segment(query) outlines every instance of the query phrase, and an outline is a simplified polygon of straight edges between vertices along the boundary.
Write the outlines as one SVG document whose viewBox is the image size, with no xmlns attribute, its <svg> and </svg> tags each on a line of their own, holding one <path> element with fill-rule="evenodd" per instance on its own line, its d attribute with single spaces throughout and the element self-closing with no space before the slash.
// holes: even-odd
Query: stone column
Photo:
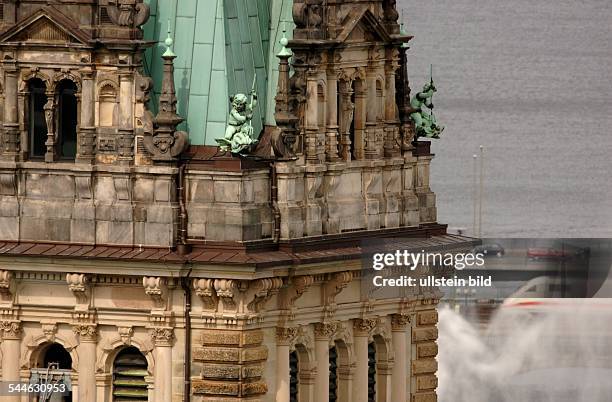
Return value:
<svg viewBox="0 0 612 402">
<path fill-rule="evenodd" d="M 119 156 L 119 163 L 128 165 L 133 163 L 134 157 L 134 140 L 133 117 L 133 94 L 134 90 L 133 85 L 133 74 L 129 71 L 120 72 L 120 113 L 119 144 L 118 148 Z"/>
<path fill-rule="evenodd" d="M 329 397 L 329 344 L 330 340 L 335 333 L 337 328 L 336 323 L 317 323 L 315 326 L 315 357 L 317 366 L 317 370 L 315 380 L 315 401 L 327 401 Z"/>
<path fill-rule="evenodd" d="M 318 129 L 318 97 L 317 78 L 316 71 L 307 71 L 307 99 L 305 121 L 306 134 L 305 143 L 305 148 L 306 160 L 311 163 L 318 163 L 317 137 Z"/>
<path fill-rule="evenodd" d="M 327 88 L 328 92 L 327 97 L 327 125 L 326 158 L 329 161 L 335 161 L 339 159 L 338 154 L 338 127 L 339 129 L 338 120 L 338 84 L 336 72 L 335 70 L 329 70 L 327 74 Z"/>
<path fill-rule="evenodd" d="M 78 400 L 81 401 L 95 402 L 97 394 L 96 391 L 96 355 L 97 327 L 93 324 L 80 324 L 73 327 L 73 331 L 79 338 L 79 344 L 77 348 L 79 357 L 78 366 Z"/>
<path fill-rule="evenodd" d="M 408 380 L 407 373 L 407 356 L 409 352 L 407 349 L 407 338 L 406 329 L 409 322 L 409 315 L 395 314 L 391 316 L 392 328 L 392 338 L 394 362 L 391 377 L 391 401 L 407 401 Z"/>
<path fill-rule="evenodd" d="M 350 126 L 355 117 L 355 105 L 351 102 L 352 91 L 351 84 L 347 81 L 341 81 L 339 85 L 340 101 L 340 110 L 338 123 L 340 132 L 340 158 L 345 161 L 350 161 L 352 158 L 351 151 Z M 354 127 L 356 130 L 356 125 Z"/>
<path fill-rule="evenodd" d="M 360 79 L 355 81 L 355 97 L 354 128 L 354 158 L 360 160 L 365 158 L 365 147 L 367 132 L 366 127 L 367 101 L 366 84 L 364 80 Z"/>
<path fill-rule="evenodd" d="M 17 321 L 0 321 L 0 335 L 2 338 L 1 346 L 2 352 L 2 381 L 7 382 L 13 382 L 20 381 L 20 369 L 19 365 L 20 361 L 20 354 L 21 326 L 21 322 Z M 17 395 L 13 396 L 6 396 L 2 397 L 2 401 L 11 402 L 19 402 L 21 397 L 22 396 Z"/>
<path fill-rule="evenodd" d="M 368 346 L 369 334 L 375 324 L 375 320 L 365 319 L 356 319 L 353 326 L 354 344 L 354 348 L 356 364 L 352 402 L 368 402 Z"/>
<path fill-rule="evenodd" d="M 4 105 L 4 110 L 3 139 L 2 137 L 4 159 L 13 160 L 18 160 L 19 150 L 20 152 L 19 130 L 18 107 L 17 103 L 18 83 L 18 71 L 15 62 L 5 62 L 3 67 L 5 72 L 4 89 L 5 100 Z"/>
<path fill-rule="evenodd" d="M 291 328 L 277 327 L 276 332 L 277 345 L 276 350 L 277 355 L 276 358 L 276 402 L 290 402 L 290 361 L 289 357 L 290 353 L 290 344 L 297 334 L 297 328 Z"/>
<path fill-rule="evenodd" d="M 398 109 L 396 99 L 396 80 L 395 76 L 398 66 L 397 61 L 392 58 L 387 64 L 385 69 L 386 79 L 385 116 L 385 131 L 384 154 L 385 157 L 400 156 L 399 131 L 399 120 Z"/>
<path fill-rule="evenodd" d="M 91 69 L 81 70 L 82 82 L 82 89 L 80 107 L 80 124 L 78 136 L 77 161 L 84 163 L 89 163 L 93 162 L 95 153 L 95 106 L 94 83 L 94 73 Z"/>
<path fill-rule="evenodd" d="M 155 402 L 165 402 L 172 401 L 172 345 L 174 338 L 173 328 L 169 327 L 153 327 L 151 330 L 151 337 L 155 346 L 155 371 L 154 376 Z"/>
<path fill-rule="evenodd" d="M 371 67 L 367 69 L 367 105 L 366 122 L 365 157 L 367 159 L 373 159 L 377 158 L 376 135 L 377 117 L 378 111 L 376 79 L 375 69 Z"/>
</svg>

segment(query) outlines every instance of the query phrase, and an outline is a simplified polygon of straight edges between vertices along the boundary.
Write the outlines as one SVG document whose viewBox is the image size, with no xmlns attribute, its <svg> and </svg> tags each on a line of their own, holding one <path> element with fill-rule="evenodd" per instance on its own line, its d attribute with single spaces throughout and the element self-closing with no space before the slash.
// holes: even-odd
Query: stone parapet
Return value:
<svg viewBox="0 0 612 402">
<path fill-rule="evenodd" d="M 0 171 L 0 239 L 14 241 L 40 241 L 131 246 L 136 245 L 170 247 L 174 245 L 178 207 L 176 196 L 176 168 L 144 167 L 94 166 L 83 164 L 49 164 L 34 162 L 25 162 L 14 164 L 1 163 Z"/>
<path fill-rule="evenodd" d="M 269 169 L 248 169 L 233 171 L 224 171 L 215 169 L 197 168 L 190 168 L 186 173 L 187 201 L 186 205 L 189 218 L 188 233 L 191 238 L 204 238 L 211 241 L 247 241 L 272 237 L 272 212 L 270 198 L 270 178 Z"/>
</svg>

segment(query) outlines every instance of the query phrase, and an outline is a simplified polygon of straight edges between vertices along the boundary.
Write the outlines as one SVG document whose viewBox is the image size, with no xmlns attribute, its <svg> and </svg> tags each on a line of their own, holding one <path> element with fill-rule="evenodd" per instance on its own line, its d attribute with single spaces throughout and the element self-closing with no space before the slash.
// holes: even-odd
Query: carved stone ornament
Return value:
<svg viewBox="0 0 612 402">
<path fill-rule="evenodd" d="M 352 278 L 352 273 L 349 271 L 344 271 L 342 272 L 338 272 L 332 275 L 330 279 L 323 284 L 322 295 L 323 299 L 322 302 L 324 309 L 324 313 L 325 317 L 332 317 L 336 309 L 335 298 L 343 289 L 347 287 Z"/>
<path fill-rule="evenodd" d="M 368 336 L 372 330 L 376 327 L 378 323 L 378 319 L 355 319 L 353 323 L 353 327 L 355 335 Z"/>
<path fill-rule="evenodd" d="M 391 320 L 392 330 L 395 331 L 401 331 L 405 330 L 407 325 L 411 322 L 410 317 L 410 315 L 406 314 L 394 314 L 391 316 Z"/>
<path fill-rule="evenodd" d="M 295 303 L 308 289 L 312 285 L 314 281 L 314 277 L 311 275 L 300 275 L 292 278 L 291 283 L 287 286 L 282 288 L 279 294 L 279 309 L 286 310 L 290 310 L 294 307 Z"/>
<path fill-rule="evenodd" d="M 152 135 L 145 133 L 143 140 L 143 144 L 148 152 L 151 153 L 153 161 L 163 163 L 171 163 L 176 162 L 179 155 L 188 148 L 189 144 L 188 135 L 185 131 L 177 131 L 177 127 L 184 119 L 177 114 L 177 100 L 174 82 L 174 68 L 173 61 L 176 57 L 171 48 L 173 42 L 168 29 L 168 37 L 165 42 L 167 48 L 166 52 L 162 55 L 164 62 L 163 71 L 162 88 L 159 100 L 159 111 L 154 120 L 154 129 Z"/>
<path fill-rule="evenodd" d="M 106 6 L 108 15 L 112 22 L 117 25 L 125 27 L 138 27 L 144 25 L 150 17 L 150 6 L 142 1 L 144 0 L 109 0 L 109 5 Z"/>
<path fill-rule="evenodd" d="M 45 337 L 49 342 L 54 342 L 55 340 L 55 336 L 57 332 L 58 328 L 56 323 L 52 323 L 51 322 L 47 323 L 42 323 L 42 330 Z"/>
<path fill-rule="evenodd" d="M 171 327 L 151 327 L 150 332 L 151 338 L 155 345 L 156 346 L 167 346 L 167 347 L 171 346 L 174 339 L 174 329 Z"/>
<path fill-rule="evenodd" d="M 276 327 L 276 335 L 277 343 L 283 345 L 290 345 L 296 337 L 298 332 L 298 327 Z"/>
<path fill-rule="evenodd" d="M 143 285 L 145 289 L 145 293 L 153 299 L 156 308 L 165 308 L 165 298 L 167 297 L 167 293 L 166 282 L 165 278 L 159 277 L 143 277 Z"/>
<path fill-rule="evenodd" d="M 69 289 L 77 299 L 77 305 L 75 308 L 78 310 L 88 309 L 91 293 L 89 278 L 87 275 L 78 273 L 68 273 L 66 276 L 66 281 L 68 285 Z"/>
<path fill-rule="evenodd" d="M 14 284 L 14 274 L 10 271 L 2 270 L 4 271 L 0 271 L 0 298 L 4 301 L 12 301 L 13 297 L 13 293 L 12 287 Z"/>
<path fill-rule="evenodd" d="M 214 280 L 212 279 L 197 278 L 193 280 L 193 288 L 197 296 L 201 298 L 203 302 L 203 308 L 206 310 L 216 311 L 217 303 L 218 302 L 216 293 L 214 287 Z"/>
<path fill-rule="evenodd" d="M 7 340 L 7 339 L 14 340 L 20 340 L 22 330 L 20 321 L 10 320 L 5 320 L 0 322 L 0 339 Z"/>
<path fill-rule="evenodd" d="M 118 333 L 122 341 L 125 345 L 130 346 L 133 335 L 133 328 L 128 326 L 124 327 L 117 327 Z"/>
<path fill-rule="evenodd" d="M 77 324 L 73 326 L 73 332 L 79 336 L 81 342 L 95 342 L 97 339 L 97 325 L 93 324 Z"/>
<path fill-rule="evenodd" d="M 320 339 L 325 339 L 329 340 L 334 336 L 338 329 L 338 322 L 331 322 L 329 323 L 315 323 L 314 330 L 315 338 Z"/>
</svg>

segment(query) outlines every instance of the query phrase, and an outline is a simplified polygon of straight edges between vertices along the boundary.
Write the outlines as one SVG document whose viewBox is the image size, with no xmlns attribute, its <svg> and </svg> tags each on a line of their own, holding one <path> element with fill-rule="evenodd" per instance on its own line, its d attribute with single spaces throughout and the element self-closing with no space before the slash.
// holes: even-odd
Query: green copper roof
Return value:
<svg viewBox="0 0 612 402">
<path fill-rule="evenodd" d="M 162 68 L 161 55 L 165 52 L 168 20 L 174 41 L 172 49 L 177 56 L 175 60 L 175 80 L 178 102 L 178 113 L 187 119 L 179 128 L 189 131 L 191 143 L 198 145 L 216 145 L 214 138 L 223 135 L 229 110 L 229 95 L 239 92 L 249 94 L 254 75 L 257 74 L 256 88 L 260 97 L 253 122 L 256 132 L 260 131 L 264 124 L 273 124 L 274 100 L 278 71 L 278 60 L 275 55 L 282 49 L 278 43 L 282 35 L 283 22 L 289 38 L 293 28 L 291 13 L 293 0 L 144 0 L 150 3 L 152 14 L 144 28 L 146 39 L 158 41 L 158 45 L 147 51 L 144 70 L 154 78 L 156 92 L 161 89 Z M 158 92 L 153 95 L 152 109 L 156 107 Z"/>
</svg>

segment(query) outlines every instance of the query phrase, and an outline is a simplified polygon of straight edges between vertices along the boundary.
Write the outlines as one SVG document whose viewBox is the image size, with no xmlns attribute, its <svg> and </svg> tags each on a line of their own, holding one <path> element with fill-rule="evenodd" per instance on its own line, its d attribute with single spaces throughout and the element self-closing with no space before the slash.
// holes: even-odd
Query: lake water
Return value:
<svg viewBox="0 0 612 402">
<path fill-rule="evenodd" d="M 439 93 L 434 99 L 436 116 L 446 127 L 443 138 L 434 142 L 436 157 L 433 162 L 431 184 L 438 197 L 439 221 L 471 230 L 473 201 L 473 154 L 478 153 L 480 144 L 485 146 L 485 187 L 483 209 L 483 237 L 612 237 L 612 101 L 612 0 L 522 0 L 500 1 L 466 0 L 399 0 L 398 7 L 404 10 L 407 31 L 414 36 L 409 53 L 411 86 L 415 92 L 429 79 L 429 64 L 434 64 L 434 76 Z"/>
</svg>

